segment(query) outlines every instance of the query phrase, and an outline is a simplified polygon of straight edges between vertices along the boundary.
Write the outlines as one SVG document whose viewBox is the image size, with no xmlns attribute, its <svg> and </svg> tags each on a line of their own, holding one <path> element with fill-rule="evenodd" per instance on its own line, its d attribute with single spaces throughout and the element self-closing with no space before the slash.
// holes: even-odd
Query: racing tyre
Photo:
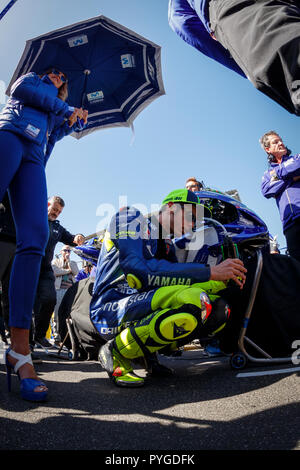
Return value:
<svg viewBox="0 0 300 470">
<path fill-rule="evenodd" d="M 83 361 L 88 360 L 88 355 L 85 350 L 81 349 L 78 351 L 77 360 L 79 361 Z"/>
<path fill-rule="evenodd" d="M 231 368 L 235 370 L 239 370 L 245 368 L 245 367 L 247 363 L 247 359 L 244 353 L 238 352 L 240 353 L 236 353 L 231 356 L 230 363 Z"/>
</svg>

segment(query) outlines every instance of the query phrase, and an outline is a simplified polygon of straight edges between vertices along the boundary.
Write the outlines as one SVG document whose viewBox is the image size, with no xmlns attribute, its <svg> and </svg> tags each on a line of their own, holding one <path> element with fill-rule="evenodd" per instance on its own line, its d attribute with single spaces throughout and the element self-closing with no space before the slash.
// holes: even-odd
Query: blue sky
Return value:
<svg viewBox="0 0 300 470">
<path fill-rule="evenodd" d="M 266 158 L 258 142 L 259 137 L 266 131 L 274 129 L 282 136 L 286 144 L 295 153 L 299 152 L 299 118 L 290 114 L 255 89 L 250 82 L 202 55 L 184 42 L 168 26 L 168 0 L 44 0 L 19 0 L 0 22 L 0 99 L 4 85 L 8 84 L 24 49 L 26 40 L 60 27 L 103 14 L 144 36 L 162 47 L 162 72 L 166 94 L 152 102 L 134 121 L 135 133 L 133 143 L 131 130 L 127 128 L 113 128 L 96 132 L 79 140 L 68 137 L 57 144 L 47 166 L 48 193 L 60 195 L 66 201 L 66 206 L 60 218 L 61 224 L 73 233 L 91 234 L 99 228 L 103 219 L 96 210 L 103 204 L 109 204 L 118 209 L 120 196 L 125 196 L 129 204 L 143 204 L 150 209 L 152 204 L 158 204 L 170 190 L 182 187 L 189 176 L 195 176 L 204 181 L 206 185 L 222 191 L 237 188 L 243 202 L 264 219 L 271 233 L 277 235 L 281 248 L 286 246 L 275 201 L 264 199 L 260 192 L 261 178 L 267 167 Z M 0 0 L 0 11 L 9 1 Z"/>
</svg>

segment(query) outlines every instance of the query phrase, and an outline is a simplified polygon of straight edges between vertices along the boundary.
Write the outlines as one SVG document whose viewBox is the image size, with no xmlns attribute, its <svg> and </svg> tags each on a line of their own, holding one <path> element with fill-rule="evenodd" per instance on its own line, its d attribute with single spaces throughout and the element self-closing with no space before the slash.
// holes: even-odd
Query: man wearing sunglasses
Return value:
<svg viewBox="0 0 300 470">
<path fill-rule="evenodd" d="M 100 349 L 99 356 L 100 363 L 116 386 L 125 387 L 136 387 L 144 385 L 144 379 L 134 373 L 131 364 L 131 360 L 142 357 L 145 361 L 150 372 L 158 366 L 153 360 L 153 355 L 164 348 L 175 348 L 203 335 L 212 335 L 224 326 L 229 316 L 229 310 L 226 302 L 218 296 L 218 292 L 225 287 L 224 281 L 232 279 L 243 289 L 246 270 L 240 259 L 228 259 L 213 267 L 197 263 L 179 263 L 170 238 L 180 237 L 194 229 L 196 220 L 203 216 L 203 207 L 194 193 L 183 188 L 172 192 L 163 201 L 159 212 L 148 219 L 133 207 L 127 207 L 119 211 L 113 218 L 104 238 L 99 258 L 90 312 L 92 322 L 102 338 L 108 342 Z"/>
</svg>

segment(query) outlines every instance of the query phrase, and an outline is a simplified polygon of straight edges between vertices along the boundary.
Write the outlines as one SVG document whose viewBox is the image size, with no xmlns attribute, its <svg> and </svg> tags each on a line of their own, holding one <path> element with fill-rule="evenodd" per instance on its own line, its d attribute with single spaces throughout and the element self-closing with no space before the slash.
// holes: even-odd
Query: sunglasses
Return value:
<svg viewBox="0 0 300 470">
<path fill-rule="evenodd" d="M 65 252 L 71 252 L 71 250 L 67 249 L 61 251 Z"/>
<path fill-rule="evenodd" d="M 66 83 L 67 82 L 67 78 L 65 77 L 63 73 L 56 69 L 52 69 L 51 72 L 52 73 L 55 75 L 59 76 L 59 77 L 62 82 L 62 83 Z"/>
</svg>

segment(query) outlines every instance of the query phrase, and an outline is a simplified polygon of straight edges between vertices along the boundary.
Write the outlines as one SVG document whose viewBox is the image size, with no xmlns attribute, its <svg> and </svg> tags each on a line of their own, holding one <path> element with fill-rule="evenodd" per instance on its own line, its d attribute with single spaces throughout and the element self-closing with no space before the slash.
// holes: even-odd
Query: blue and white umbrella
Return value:
<svg viewBox="0 0 300 470">
<path fill-rule="evenodd" d="M 88 123 L 84 130 L 73 133 L 74 137 L 79 138 L 98 129 L 119 126 L 132 126 L 133 121 L 136 117 L 148 104 L 161 95 L 165 94 L 161 69 L 161 47 L 127 28 L 104 16 L 100 16 L 59 29 L 27 41 L 24 51 L 7 90 L 8 95 L 11 86 L 18 77 L 29 72 L 42 73 L 50 67 L 54 67 L 65 73 L 68 78 L 69 92 L 68 105 L 88 109 L 89 113 Z"/>
</svg>

